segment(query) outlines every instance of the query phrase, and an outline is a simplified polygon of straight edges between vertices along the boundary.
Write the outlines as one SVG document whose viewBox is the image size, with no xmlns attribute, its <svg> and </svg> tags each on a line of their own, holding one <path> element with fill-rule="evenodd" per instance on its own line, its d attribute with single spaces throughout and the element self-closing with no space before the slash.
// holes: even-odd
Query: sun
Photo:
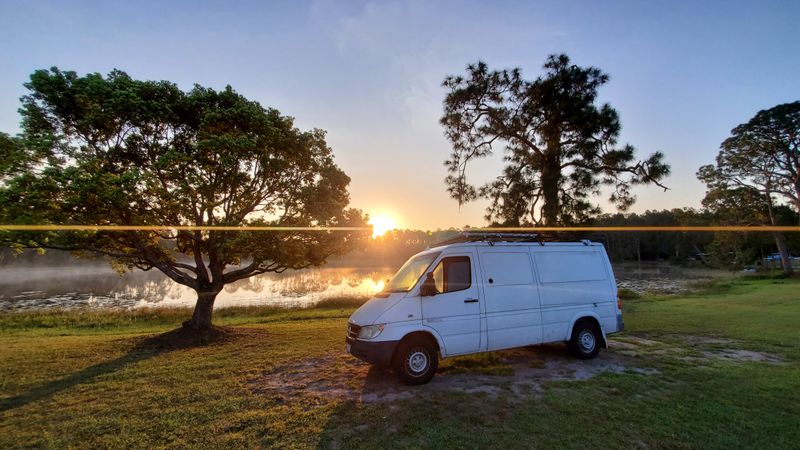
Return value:
<svg viewBox="0 0 800 450">
<path fill-rule="evenodd" d="M 383 235 L 388 231 L 399 228 L 398 222 L 395 218 L 388 214 L 384 213 L 379 213 L 370 216 L 369 224 L 372 225 L 373 229 L 372 237 L 375 238 Z"/>
</svg>

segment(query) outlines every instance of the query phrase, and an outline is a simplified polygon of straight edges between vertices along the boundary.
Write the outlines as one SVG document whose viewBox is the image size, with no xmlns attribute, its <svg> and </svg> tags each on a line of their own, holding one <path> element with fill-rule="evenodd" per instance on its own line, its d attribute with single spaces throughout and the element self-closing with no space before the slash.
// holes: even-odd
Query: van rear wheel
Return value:
<svg viewBox="0 0 800 450">
<path fill-rule="evenodd" d="M 596 325 L 590 322 L 579 322 L 574 325 L 571 338 L 568 343 L 568 347 L 571 354 L 577 358 L 586 360 L 595 358 L 599 352 L 602 339 L 602 334 Z"/>
<path fill-rule="evenodd" d="M 405 341 L 401 342 L 397 349 L 394 360 L 394 371 L 405 384 L 412 385 L 418 385 L 427 383 L 434 375 L 438 367 L 438 357 L 436 349 L 428 341 L 418 338 L 412 338 Z"/>
</svg>

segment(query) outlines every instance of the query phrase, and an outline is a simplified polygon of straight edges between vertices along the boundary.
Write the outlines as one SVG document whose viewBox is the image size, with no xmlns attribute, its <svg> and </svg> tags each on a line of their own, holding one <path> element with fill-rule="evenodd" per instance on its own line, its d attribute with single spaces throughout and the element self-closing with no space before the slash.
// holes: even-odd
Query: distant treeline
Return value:
<svg viewBox="0 0 800 450">
<path fill-rule="evenodd" d="M 777 251 L 774 238 L 771 233 L 691 232 L 614 232 L 605 234 L 607 249 L 611 258 L 616 261 L 635 260 L 666 260 L 677 263 L 695 261 L 718 268 L 735 269 L 748 265 L 753 265 Z M 655 211 L 647 211 L 641 214 L 605 214 L 593 221 L 592 225 L 601 226 L 698 226 L 729 225 L 720 222 L 719 218 L 710 213 L 689 208 Z M 799 225 L 800 216 L 789 207 L 776 206 L 775 210 L 779 225 Z M 786 238 L 790 250 L 800 250 L 800 236 L 796 233 L 787 233 Z"/>
<path fill-rule="evenodd" d="M 753 265 L 777 251 L 773 236 L 769 233 L 650 232 L 609 232 L 596 233 L 560 235 L 566 240 L 586 238 L 604 243 L 612 261 L 668 261 L 679 264 L 692 263 L 727 269 L 736 269 L 749 265 Z M 457 235 L 460 230 L 449 229 L 436 231 L 408 230 L 393 230 L 380 237 L 371 240 L 361 249 L 332 261 L 333 265 L 357 265 L 398 266 L 410 256 L 424 249 Z M 604 214 L 584 225 L 590 226 L 702 226 L 721 225 L 719 217 L 707 212 L 689 208 L 622 214 Z M 788 207 L 777 206 L 775 210 L 779 220 L 779 225 L 799 225 L 800 216 Z M 786 237 L 790 250 L 797 252 L 800 248 L 800 234 L 788 233 Z"/>
<path fill-rule="evenodd" d="M 750 265 L 755 265 L 776 252 L 775 241 L 771 233 L 646 232 L 609 232 L 547 236 L 548 239 L 558 239 L 571 240 L 585 238 L 604 243 L 612 261 L 667 261 L 679 264 L 692 263 L 727 269 L 737 269 Z M 431 231 L 413 230 L 393 230 L 380 237 L 367 240 L 361 248 L 345 255 L 331 258 L 328 264 L 334 267 L 398 267 L 413 254 L 456 236 L 461 230 L 451 229 Z M 719 218 L 710 213 L 690 208 L 622 214 L 603 214 L 585 225 L 590 226 L 691 226 L 724 225 Z M 74 264 L 77 260 L 67 252 L 48 250 L 45 256 L 29 249 L 14 257 L 10 249 L 1 249 L 0 254 L 0 264 L 63 265 Z M 800 216 L 790 208 L 776 205 L 775 210 L 779 225 L 800 225 Z M 789 249 L 796 255 L 800 250 L 800 233 L 786 233 Z M 83 257 L 83 262 L 92 261 L 91 257 Z M 99 257 L 93 261 L 103 260 Z"/>
</svg>

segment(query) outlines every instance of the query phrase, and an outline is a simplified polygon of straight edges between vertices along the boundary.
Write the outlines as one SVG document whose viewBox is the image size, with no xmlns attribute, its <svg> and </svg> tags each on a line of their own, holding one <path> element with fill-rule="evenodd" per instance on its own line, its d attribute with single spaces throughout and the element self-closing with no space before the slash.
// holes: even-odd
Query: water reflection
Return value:
<svg viewBox="0 0 800 450">
<path fill-rule="evenodd" d="M 623 288 L 642 293 L 679 294 L 690 290 L 693 283 L 707 281 L 731 276 L 731 274 L 723 271 L 702 267 L 687 267 L 672 265 L 661 262 L 644 262 L 640 263 L 630 262 L 612 264 L 614 272 L 617 279 L 618 288 Z"/>
<path fill-rule="evenodd" d="M 91 267 L 39 267 L 35 268 L 15 267 L 3 267 L 0 271 L 0 311 L 58 308 L 122 308 L 176 306 L 193 306 L 196 299 L 195 291 L 175 283 L 157 271 L 127 273 L 120 276 L 107 267 L 98 265 Z M 328 298 L 343 297 L 368 297 L 383 288 L 383 279 L 391 277 L 392 268 L 322 268 L 299 271 L 288 271 L 281 274 L 265 274 L 241 280 L 226 286 L 217 298 L 216 307 L 253 305 L 306 306 Z"/>
<path fill-rule="evenodd" d="M 120 276 L 104 265 L 75 265 L 62 267 L 21 267 L 7 266 L 0 268 L 0 311 L 60 308 L 122 308 L 176 306 L 193 306 L 197 297 L 192 290 L 175 283 L 156 270 L 145 272 L 137 271 Z M 390 277 L 394 268 L 324 268 L 285 272 L 281 274 L 265 274 L 241 280 L 226 286 L 217 299 L 216 307 L 254 305 L 306 306 L 328 298 L 343 297 L 368 297 L 383 288 L 383 280 Z M 613 265 L 619 287 L 641 292 L 678 293 L 685 291 L 691 282 L 727 276 L 724 272 L 705 269 L 685 268 L 659 263 L 622 263 Z"/>
</svg>

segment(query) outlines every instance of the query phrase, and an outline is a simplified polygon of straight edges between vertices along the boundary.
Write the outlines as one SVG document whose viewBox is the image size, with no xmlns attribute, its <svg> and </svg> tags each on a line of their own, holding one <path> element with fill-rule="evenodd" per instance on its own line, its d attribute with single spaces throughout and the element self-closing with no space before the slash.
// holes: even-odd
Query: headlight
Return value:
<svg viewBox="0 0 800 450">
<path fill-rule="evenodd" d="M 376 325 L 363 326 L 359 333 L 359 338 L 367 340 L 372 339 L 376 337 L 384 330 L 385 324 L 380 324 Z"/>
</svg>

